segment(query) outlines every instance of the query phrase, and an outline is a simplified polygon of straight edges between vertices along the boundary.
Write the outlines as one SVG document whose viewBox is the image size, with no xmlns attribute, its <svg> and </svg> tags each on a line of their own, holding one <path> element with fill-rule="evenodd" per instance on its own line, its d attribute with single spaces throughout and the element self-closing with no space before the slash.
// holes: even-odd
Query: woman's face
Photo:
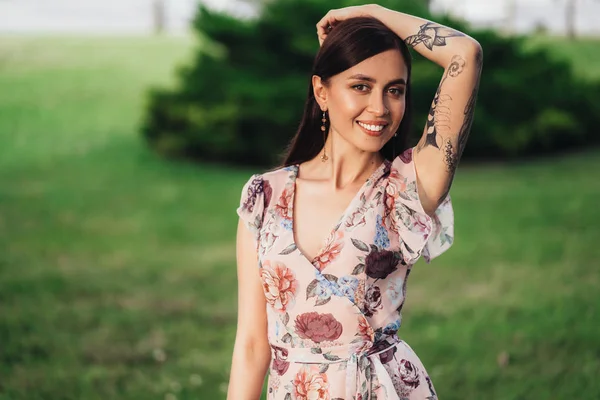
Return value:
<svg viewBox="0 0 600 400">
<path fill-rule="evenodd" d="M 313 83 L 316 96 L 320 104 L 328 110 L 330 122 L 330 134 L 338 135 L 350 144 L 363 151 L 374 152 L 379 151 L 398 129 L 405 112 L 405 96 L 408 71 L 399 50 L 388 50 L 365 60 L 349 69 L 331 77 L 327 84 L 323 87 L 319 77 L 313 76 Z"/>
</svg>

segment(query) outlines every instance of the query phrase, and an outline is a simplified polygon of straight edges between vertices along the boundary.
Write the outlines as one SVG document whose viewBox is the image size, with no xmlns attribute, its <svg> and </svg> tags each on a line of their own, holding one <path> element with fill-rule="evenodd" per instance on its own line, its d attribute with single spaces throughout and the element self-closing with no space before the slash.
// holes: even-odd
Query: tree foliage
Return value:
<svg viewBox="0 0 600 400">
<path fill-rule="evenodd" d="M 251 20 L 241 20 L 200 6 L 194 22 L 195 31 L 210 42 L 199 49 L 192 63 L 179 71 L 179 84 L 176 90 L 154 89 L 150 94 L 143 134 L 152 147 L 164 154 L 233 163 L 272 165 L 278 162 L 282 152 L 297 129 L 309 83 L 311 66 L 318 47 L 315 24 L 329 9 L 352 5 L 354 1 L 278 0 L 264 3 L 259 17 Z M 459 21 L 430 16 L 422 0 L 390 0 L 379 4 L 387 7 L 434 20 L 466 32 L 479 41 L 484 49 L 484 68 L 472 132 L 463 157 L 472 158 L 508 157 L 555 151 L 599 141 L 595 130 L 600 122 L 600 108 L 594 100 L 600 96 L 600 85 L 579 82 L 572 72 L 569 64 L 554 60 L 545 50 L 526 51 L 523 37 L 502 37 L 491 31 L 473 31 Z M 442 75 L 442 69 L 414 52 L 413 92 L 415 109 L 414 143 L 421 134 L 432 99 Z"/>
</svg>

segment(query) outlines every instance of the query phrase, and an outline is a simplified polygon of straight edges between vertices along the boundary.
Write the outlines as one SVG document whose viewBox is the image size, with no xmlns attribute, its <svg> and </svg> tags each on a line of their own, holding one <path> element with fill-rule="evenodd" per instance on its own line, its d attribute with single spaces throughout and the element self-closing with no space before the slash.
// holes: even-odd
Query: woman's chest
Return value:
<svg viewBox="0 0 600 400">
<path fill-rule="evenodd" d="M 321 253 L 328 242 L 335 239 L 335 234 L 345 230 L 344 222 L 353 205 L 356 195 L 352 188 L 335 194 L 309 187 L 298 185 L 291 204 L 292 210 L 290 214 L 292 219 L 292 238 L 299 252 L 303 254 L 307 260 L 315 260 Z"/>
<path fill-rule="evenodd" d="M 299 223 L 301 213 L 293 214 L 280 207 L 269 209 L 265 216 L 265 220 L 260 233 L 259 258 L 263 261 L 267 260 L 283 262 L 294 268 L 306 268 L 311 266 L 322 272 L 335 270 L 339 273 L 363 270 L 366 258 L 384 251 L 394 251 L 398 249 L 398 237 L 391 225 L 391 219 L 383 202 L 373 201 L 362 201 L 354 207 L 349 207 L 335 218 L 319 220 L 320 213 L 316 210 L 309 218 L 310 212 L 306 214 L 309 219 Z M 304 230 L 298 229 L 304 222 Z M 316 228 L 311 229 L 311 221 Z M 298 218 L 292 219 L 292 214 Z"/>
</svg>

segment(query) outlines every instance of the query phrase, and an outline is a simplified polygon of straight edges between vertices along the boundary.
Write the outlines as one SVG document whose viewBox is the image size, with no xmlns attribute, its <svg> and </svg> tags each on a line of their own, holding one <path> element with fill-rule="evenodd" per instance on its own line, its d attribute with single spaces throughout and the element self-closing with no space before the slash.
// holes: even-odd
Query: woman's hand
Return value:
<svg viewBox="0 0 600 400">
<path fill-rule="evenodd" d="M 357 17 L 366 16 L 374 17 L 377 10 L 383 8 L 376 4 L 368 4 L 370 5 L 354 6 L 331 10 L 316 24 L 319 43 L 321 46 L 327 35 L 336 24 L 346 19 Z"/>
</svg>

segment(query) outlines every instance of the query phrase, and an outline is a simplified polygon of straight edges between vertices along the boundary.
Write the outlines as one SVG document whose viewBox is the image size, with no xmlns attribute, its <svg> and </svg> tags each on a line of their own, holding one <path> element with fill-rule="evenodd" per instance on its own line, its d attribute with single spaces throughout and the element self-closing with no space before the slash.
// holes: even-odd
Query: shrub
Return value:
<svg viewBox="0 0 600 400">
<path fill-rule="evenodd" d="M 199 49 L 192 63 L 179 71 L 179 88 L 175 90 L 156 89 L 150 92 L 149 104 L 142 132 L 149 144 L 162 154 L 205 160 L 269 166 L 279 163 L 282 151 L 297 129 L 310 79 L 310 69 L 318 47 L 314 24 L 330 9 L 350 5 L 352 1 L 281 0 L 266 2 L 260 16 L 253 20 L 242 20 L 200 7 L 194 22 L 194 30 L 212 44 Z M 460 29 L 478 40 L 484 49 L 484 69 L 472 132 L 464 154 L 465 158 L 511 157 L 555 151 L 592 142 L 599 143 L 594 129 L 600 122 L 600 108 L 594 100 L 600 95 L 600 84 L 585 84 L 577 80 L 567 63 L 554 60 L 545 50 L 526 51 L 523 37 L 505 38 L 489 30 L 473 31 L 460 22 L 435 16 L 436 21 Z M 442 69 L 415 53 L 413 80 L 415 110 L 414 143 L 421 134 L 432 99 L 442 75 Z M 419 1 L 391 0 L 382 5 L 431 19 Z"/>
</svg>

